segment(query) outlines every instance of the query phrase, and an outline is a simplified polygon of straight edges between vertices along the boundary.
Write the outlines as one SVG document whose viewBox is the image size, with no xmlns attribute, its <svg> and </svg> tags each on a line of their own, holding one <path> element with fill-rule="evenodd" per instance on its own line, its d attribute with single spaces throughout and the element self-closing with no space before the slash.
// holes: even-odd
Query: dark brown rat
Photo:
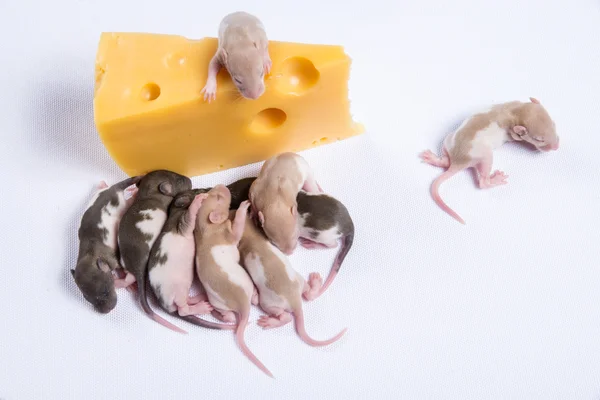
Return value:
<svg viewBox="0 0 600 400">
<path fill-rule="evenodd" d="M 184 331 L 154 313 L 148 304 L 146 293 L 146 287 L 147 267 L 150 251 L 161 231 L 166 221 L 168 208 L 175 196 L 182 192 L 190 190 L 192 185 L 190 178 L 168 170 L 158 170 L 149 173 L 142 178 L 138 185 L 139 190 L 135 201 L 122 218 L 119 230 L 118 241 L 121 258 L 121 264 L 128 273 L 125 279 L 127 285 L 137 281 L 140 303 L 144 311 L 150 318 L 175 331 L 185 333 Z"/>
<path fill-rule="evenodd" d="M 133 202 L 137 188 L 128 192 L 133 196 L 125 200 L 125 193 L 127 188 L 139 182 L 142 177 L 131 177 L 109 187 L 104 181 L 97 186 L 98 190 L 89 203 L 87 209 L 84 213 L 78 230 L 79 250 L 76 267 L 71 272 L 78 287 L 86 300 L 92 304 L 96 310 L 102 313 L 108 313 L 116 306 L 117 300 L 114 279 L 112 272 L 121 268 L 118 258 L 117 238 L 119 223 L 123 215 Z"/>
<path fill-rule="evenodd" d="M 322 193 L 309 193 L 301 190 L 297 196 L 300 233 L 299 244 L 305 248 L 311 249 L 316 248 L 334 248 L 338 246 L 338 240 L 341 240 L 341 246 L 327 279 L 318 292 L 310 292 L 305 294 L 306 300 L 313 300 L 323 294 L 333 281 L 352 246 L 354 237 L 354 224 L 346 207 L 340 201 L 329 195 Z M 322 280 L 319 273 L 310 273 L 309 280 L 311 287 L 318 286 L 318 282 Z"/>
</svg>

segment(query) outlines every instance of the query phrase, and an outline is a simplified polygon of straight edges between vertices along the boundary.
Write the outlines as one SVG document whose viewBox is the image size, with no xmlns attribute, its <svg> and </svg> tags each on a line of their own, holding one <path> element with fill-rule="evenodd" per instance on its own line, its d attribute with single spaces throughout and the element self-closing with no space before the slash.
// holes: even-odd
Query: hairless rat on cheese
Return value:
<svg viewBox="0 0 600 400">
<path fill-rule="evenodd" d="M 120 251 L 122 267 L 128 272 L 124 282 L 124 286 L 137 282 L 140 303 L 144 311 L 150 318 L 175 331 L 182 333 L 186 332 L 155 314 L 148 304 L 145 287 L 147 267 L 150 252 L 167 219 L 167 210 L 173 199 L 177 194 L 191 189 L 192 184 L 190 178 L 168 170 L 158 170 L 149 173 L 142 178 L 138 185 L 138 193 L 135 201 L 123 216 L 119 228 L 118 243 Z"/>
<path fill-rule="evenodd" d="M 118 259 L 117 236 L 119 223 L 123 215 L 134 201 L 136 189 L 129 191 L 131 197 L 126 200 L 125 195 L 127 188 L 139 182 L 141 177 L 137 176 L 126 179 L 110 187 L 103 181 L 98 185 L 97 190 L 84 213 L 78 230 L 79 250 L 76 267 L 71 272 L 78 287 L 86 300 L 92 304 L 96 310 L 102 313 L 108 313 L 116 306 L 117 298 L 114 279 L 112 272 L 121 269 Z"/>
<path fill-rule="evenodd" d="M 264 233 L 258 229 L 250 219 L 246 222 L 244 232 L 239 245 L 239 249 L 243 264 L 250 275 L 258 290 L 259 301 L 260 307 L 268 314 L 259 318 L 258 325 L 266 329 L 282 326 L 290 322 L 293 314 L 297 333 L 304 342 L 312 346 L 324 346 L 335 342 L 345 334 L 346 328 L 332 338 L 327 340 L 320 341 L 312 339 L 306 332 L 304 322 L 304 316 L 302 306 L 302 296 L 318 292 L 321 287 L 313 287 L 298 273 L 292 267 L 286 256 L 268 240 Z M 232 218 L 235 212 L 231 210 L 229 218 Z"/>
<path fill-rule="evenodd" d="M 207 294 L 209 300 L 215 311 L 212 315 L 226 322 L 234 322 L 237 314 L 237 324 L 236 335 L 238 343 L 244 353 L 255 365 L 269 376 L 274 377 L 271 373 L 248 348 L 244 340 L 244 332 L 248 322 L 252 299 L 255 293 L 255 287 L 247 273 L 240 264 L 240 254 L 237 247 L 243 234 L 249 203 L 244 201 L 237 210 L 233 223 L 229 218 L 229 208 L 231 200 L 230 192 L 225 185 L 217 185 L 208 192 L 207 198 L 203 200 L 196 221 L 195 239 L 196 243 L 196 266 L 198 277 Z"/>
<path fill-rule="evenodd" d="M 206 296 L 201 294 L 192 298 L 188 297 L 194 276 L 194 266 L 195 248 L 194 231 L 197 214 L 202 202 L 208 194 L 195 194 L 194 189 L 180 194 L 173 200 L 169 208 L 168 217 L 161 233 L 152 247 L 148 263 L 148 275 L 151 286 L 161 306 L 170 313 L 176 313 L 182 318 L 196 325 L 214 329 L 234 329 L 235 325 L 226 325 L 211 322 L 195 317 L 195 314 L 206 314 L 212 312 L 212 306 L 206 301 Z"/>
<path fill-rule="evenodd" d="M 286 255 L 292 254 L 297 245 L 299 232 L 298 227 L 297 202 L 297 195 L 301 188 L 309 192 L 323 192 L 316 181 L 312 170 L 304 158 L 292 152 L 285 152 L 265 161 L 256 179 L 251 185 L 249 196 L 252 207 L 252 215 L 257 218 L 269 240 Z"/>
<path fill-rule="evenodd" d="M 259 19 L 253 15 L 242 11 L 229 14 L 224 17 L 219 26 L 218 39 L 218 47 L 208 66 L 208 75 L 206 84 L 201 92 L 204 96 L 204 100 L 216 100 L 217 75 L 221 67 L 225 67 L 229 73 L 235 85 L 243 97 L 249 99 L 258 99 L 265 91 L 264 74 L 269 73 L 272 65 L 268 49 L 268 39 L 263 25 Z"/>
<path fill-rule="evenodd" d="M 493 156 L 493 150 L 510 141 L 522 141 L 531 144 L 540 151 L 550 151 L 559 149 L 559 138 L 556 132 L 555 124 L 546 110 L 537 99 L 531 97 L 529 102 L 514 101 L 492 106 L 490 110 L 476 114 L 465 120 L 458 129 L 445 138 L 443 146 L 443 155 L 439 157 L 429 150 L 424 151 L 420 156 L 423 161 L 431 165 L 447 169 L 431 185 L 431 194 L 435 202 L 446 212 L 464 225 L 464 220 L 443 201 L 439 194 L 439 185 L 462 170 L 468 168 L 473 167 L 477 170 L 479 187 L 483 189 L 505 184 L 508 176 L 500 171 L 491 172 Z"/>
</svg>

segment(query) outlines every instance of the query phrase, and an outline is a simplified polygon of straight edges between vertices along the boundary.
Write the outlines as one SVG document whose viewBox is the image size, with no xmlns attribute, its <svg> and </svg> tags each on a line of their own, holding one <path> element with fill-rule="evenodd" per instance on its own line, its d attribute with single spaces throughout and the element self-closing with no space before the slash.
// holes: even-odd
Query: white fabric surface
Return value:
<svg viewBox="0 0 600 400">
<path fill-rule="evenodd" d="M 598 253 L 600 144 L 600 3 L 590 0 L 419 1 L 275 1 L 247 2 L 81 0 L 3 1 L 0 7 L 2 66 L 0 77 L 1 192 L 0 303 L 0 399 L 164 399 L 169 398 L 372 399 L 597 399 L 600 395 L 600 265 Z M 354 60 L 351 82 L 352 110 L 369 131 L 363 136 L 303 153 L 315 169 L 321 186 L 347 204 L 357 227 L 355 243 L 336 281 L 323 297 L 304 306 L 308 331 L 316 338 L 327 338 L 347 325 L 348 333 L 333 346 L 315 349 L 302 343 L 291 326 L 264 332 L 255 323 L 259 313 L 254 310 L 246 335 L 249 346 L 277 378 L 269 379 L 241 354 L 231 333 L 206 330 L 169 318 L 190 332 L 186 337 L 172 332 L 145 317 L 129 293 L 120 291 L 117 308 L 108 315 L 96 314 L 76 289 L 69 273 L 77 254 L 76 229 L 94 184 L 103 178 L 112 183 L 124 177 L 99 141 L 93 124 L 92 99 L 95 49 L 102 31 L 133 31 L 181 34 L 190 37 L 215 36 L 220 17 L 239 8 L 260 15 L 272 39 L 345 45 Z M 442 187 L 442 196 L 468 223 L 463 227 L 438 209 L 429 196 L 429 184 L 441 170 L 421 164 L 416 155 L 425 148 L 439 149 L 444 135 L 470 113 L 490 103 L 537 96 L 555 119 L 561 138 L 561 150 L 545 155 L 517 145 L 507 145 L 496 152 L 494 166 L 510 175 L 508 186 L 485 191 L 477 190 L 469 173 L 462 173 Z M 291 259 L 297 270 L 327 272 L 336 251 L 299 251 Z M 223 183 L 258 172 L 259 164 L 194 179 L 195 187 Z"/>
</svg>

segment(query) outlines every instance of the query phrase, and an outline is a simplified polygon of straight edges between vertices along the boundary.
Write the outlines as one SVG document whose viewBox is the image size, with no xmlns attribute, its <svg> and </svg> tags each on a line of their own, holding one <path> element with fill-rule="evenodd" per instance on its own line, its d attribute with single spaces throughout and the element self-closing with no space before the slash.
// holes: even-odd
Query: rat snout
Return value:
<svg viewBox="0 0 600 400">
<path fill-rule="evenodd" d="M 545 146 L 541 147 L 541 151 L 542 150 L 546 152 L 551 151 L 555 151 L 559 149 L 559 141 L 558 139 L 555 143 L 549 144 Z"/>
<path fill-rule="evenodd" d="M 101 300 L 97 300 L 94 305 L 94 308 L 99 312 L 105 314 L 109 313 L 116 306 L 117 300 L 116 296 L 109 296 L 108 298 L 104 298 Z"/>
<path fill-rule="evenodd" d="M 259 98 L 264 92 L 264 85 L 260 84 L 252 88 L 245 88 L 245 89 L 242 93 L 243 96 L 248 99 L 255 100 Z"/>
</svg>

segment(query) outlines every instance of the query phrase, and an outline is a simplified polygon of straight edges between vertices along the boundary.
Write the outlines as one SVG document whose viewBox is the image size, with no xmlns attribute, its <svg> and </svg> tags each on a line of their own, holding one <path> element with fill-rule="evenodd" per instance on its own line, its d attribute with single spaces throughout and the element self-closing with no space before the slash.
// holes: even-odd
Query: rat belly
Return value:
<svg viewBox="0 0 600 400">
<path fill-rule="evenodd" d="M 109 203 L 102 208 L 101 215 L 101 219 L 97 226 L 100 230 L 104 230 L 105 234 L 104 233 L 103 243 L 115 251 L 117 248 L 117 235 L 119 223 L 126 209 L 124 196 L 123 192 L 118 192 L 118 203 L 116 206 L 111 203 Z"/>
<path fill-rule="evenodd" d="M 193 280 L 194 264 L 194 241 L 177 234 L 169 232 L 162 237 L 159 250 L 156 256 L 160 259 L 156 264 L 149 272 L 149 280 L 155 292 L 161 299 L 165 306 L 171 311 L 176 311 L 170 309 L 173 304 L 176 297 L 183 291 L 188 295 Z"/>
<path fill-rule="evenodd" d="M 158 209 L 147 209 L 139 212 L 140 216 L 144 217 L 141 222 L 136 223 L 136 228 L 140 230 L 146 237 L 146 242 L 149 248 L 151 249 L 157 237 L 161 231 L 165 223 L 167 216 L 166 212 L 162 210 Z"/>
<path fill-rule="evenodd" d="M 477 131 L 472 141 L 472 147 L 469 153 L 471 157 L 476 158 L 485 157 L 489 150 L 493 150 L 501 146 L 509 140 L 508 134 L 505 128 L 500 127 L 497 122 L 492 122 L 487 127 Z"/>
</svg>

